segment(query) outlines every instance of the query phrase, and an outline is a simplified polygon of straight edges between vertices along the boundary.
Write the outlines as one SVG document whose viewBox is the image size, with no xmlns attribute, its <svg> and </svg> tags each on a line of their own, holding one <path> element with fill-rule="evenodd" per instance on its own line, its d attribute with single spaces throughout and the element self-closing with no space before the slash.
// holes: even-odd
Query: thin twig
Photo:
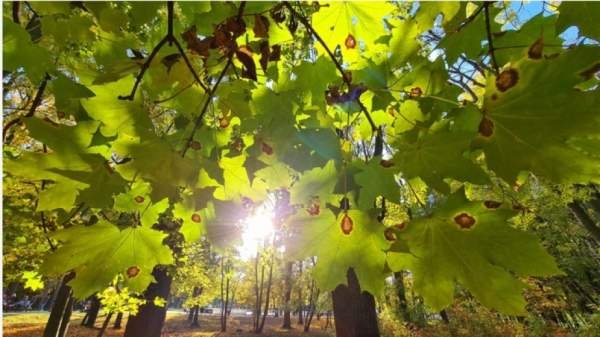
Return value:
<svg viewBox="0 0 600 337">
<path fill-rule="evenodd" d="M 215 83 L 211 89 L 207 91 L 208 96 L 207 97 L 204 105 L 199 115 L 196 119 L 192 130 L 189 136 L 182 149 L 181 156 L 184 157 L 192 142 L 195 134 L 201 125 L 203 118 L 207 111 L 213 99 L 215 93 L 218 87 L 225 75 L 229 68 L 233 63 L 233 56 L 236 54 L 231 50 L 227 58 L 227 62 L 225 66 L 221 72 Z M 245 1 L 242 1 L 239 8 L 237 17 L 238 21 L 241 20 L 246 3 Z"/>
<path fill-rule="evenodd" d="M 488 46 L 489 52 L 491 56 L 492 63 L 496 76 L 500 75 L 499 74 L 499 69 L 497 61 L 495 56 L 491 28 L 490 21 L 489 6 L 492 5 L 492 2 L 487 2 L 482 6 L 484 7 L 485 19 L 486 30 L 488 42 Z"/>
<path fill-rule="evenodd" d="M 331 50 L 326 44 L 319 34 L 317 33 L 309 22 L 308 19 L 293 9 L 293 7 L 287 2 L 282 3 L 287 7 L 294 16 L 297 17 L 311 35 L 313 35 L 325 50 L 331 59 L 334 63 L 337 69 L 340 73 L 344 82 L 350 90 L 352 83 L 346 75 L 344 69 Z M 378 129 L 372 118 L 370 114 L 358 97 L 354 100 L 359 106 L 361 110 L 365 115 L 370 125 L 373 132 L 377 132 Z"/>
</svg>

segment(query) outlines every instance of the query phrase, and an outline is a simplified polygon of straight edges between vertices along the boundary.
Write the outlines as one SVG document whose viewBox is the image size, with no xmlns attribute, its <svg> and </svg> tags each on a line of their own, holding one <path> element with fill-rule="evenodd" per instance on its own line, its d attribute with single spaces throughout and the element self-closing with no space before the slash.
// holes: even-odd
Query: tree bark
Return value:
<svg viewBox="0 0 600 337">
<path fill-rule="evenodd" d="M 119 312 L 116 317 L 115 320 L 113 327 L 113 329 L 121 329 L 121 325 L 123 316 L 123 313 L 121 312 Z"/>
<path fill-rule="evenodd" d="M 57 290 L 56 291 L 57 293 L 44 332 L 44 337 L 64 337 L 68 328 L 71 313 L 72 301 L 72 289 L 66 284 L 74 278 L 75 274 L 72 272 L 67 274 L 63 277 Z"/>
<path fill-rule="evenodd" d="M 361 292 L 360 286 L 356 275 L 353 269 L 349 267 L 347 275 L 348 285 L 338 285 L 333 292 L 333 307 L 335 320 L 336 336 L 343 337 L 380 337 L 378 326 L 375 301 L 372 295 L 366 292 Z"/>
<path fill-rule="evenodd" d="M 600 242 L 600 227 L 597 226 L 593 220 L 587 213 L 584 208 L 579 201 L 575 201 L 568 204 L 568 206 L 572 213 L 578 221 L 588 232 L 599 244 Z"/>
<path fill-rule="evenodd" d="M 191 327 L 199 327 L 199 305 L 195 305 L 193 311 L 193 317 L 191 325 Z"/>
<path fill-rule="evenodd" d="M 155 267 L 152 273 L 157 282 L 150 285 L 145 292 L 144 296 L 148 303 L 141 306 L 137 315 L 129 317 L 126 327 L 124 337 L 160 337 L 166 314 L 167 307 L 158 307 L 153 304 L 153 301 L 156 296 L 166 299 L 168 299 L 172 278 L 163 267 Z"/>
<path fill-rule="evenodd" d="M 82 322 L 82 325 L 90 328 L 93 328 L 99 312 L 101 304 L 99 299 L 94 295 L 92 296 L 91 297 L 91 305 L 84 318 Z"/>
<path fill-rule="evenodd" d="M 284 307 L 283 322 L 282 329 L 291 329 L 290 303 L 291 297 L 292 287 L 291 280 L 292 278 L 293 262 L 288 262 L 286 265 L 285 281 L 284 302 Z"/>
</svg>

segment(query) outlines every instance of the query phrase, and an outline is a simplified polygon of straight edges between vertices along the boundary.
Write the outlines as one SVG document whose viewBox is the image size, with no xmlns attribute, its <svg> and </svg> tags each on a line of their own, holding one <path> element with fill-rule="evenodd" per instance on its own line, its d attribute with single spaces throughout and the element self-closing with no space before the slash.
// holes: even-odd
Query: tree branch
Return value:
<svg viewBox="0 0 600 337">
<path fill-rule="evenodd" d="M 50 76 L 46 73 L 46 74 L 39 87 L 38 88 L 35 96 L 31 106 L 27 114 L 21 117 L 17 117 L 6 124 L 3 128 L 3 140 L 5 140 L 8 132 L 14 125 L 21 124 L 23 118 L 28 118 L 33 116 L 37 107 L 41 104 L 48 80 L 51 80 Z"/>
<path fill-rule="evenodd" d="M 212 101 L 215 93 L 218 87 L 225 75 L 229 68 L 233 63 L 233 56 L 236 54 L 231 50 L 227 58 L 227 62 L 225 66 L 219 75 L 215 83 L 211 89 L 207 90 L 208 96 L 202 109 L 199 115 L 194 122 L 194 126 L 192 130 L 190 135 L 185 143 L 180 156 L 184 157 L 192 142 L 195 134 L 201 125 L 202 120 L 208 109 L 208 108 Z M 246 1 L 242 1 L 239 8 L 237 17 L 240 21 L 246 4 Z"/>
<path fill-rule="evenodd" d="M 153 49 L 148 58 L 143 64 L 139 74 L 136 76 L 136 80 L 129 95 L 124 96 L 119 94 L 118 99 L 123 100 L 133 100 L 138 87 L 146 72 L 153 60 L 165 43 L 169 42 L 169 45 L 175 44 L 178 50 L 197 83 L 209 94 L 210 91 L 202 82 L 192 66 L 183 49 L 173 33 L 174 1 L 167 1 L 168 16 L 168 26 L 167 33 Z"/>
<path fill-rule="evenodd" d="M 500 75 L 499 74 L 499 69 L 497 61 L 495 56 L 491 28 L 490 21 L 489 6 L 492 5 L 492 2 L 487 2 L 483 5 L 485 16 L 485 21 L 489 52 L 491 56 L 492 63 L 496 76 Z"/>
<path fill-rule="evenodd" d="M 20 9 L 20 1 L 13 1 L 12 4 L 12 18 L 14 23 L 19 24 L 20 24 L 20 19 L 19 15 Z"/>
<path fill-rule="evenodd" d="M 334 63 L 337 69 L 340 73 L 344 82 L 350 90 L 352 83 L 346 75 L 344 69 L 331 50 L 326 44 L 319 34 L 317 33 L 309 22 L 308 19 L 293 9 L 289 2 L 282 2 L 290 11 L 305 27 L 310 34 L 313 35 L 325 50 L 331 59 Z M 366 117 L 370 125 L 373 132 L 377 132 L 378 129 L 366 107 L 362 103 L 358 96 L 355 100 Z"/>
</svg>

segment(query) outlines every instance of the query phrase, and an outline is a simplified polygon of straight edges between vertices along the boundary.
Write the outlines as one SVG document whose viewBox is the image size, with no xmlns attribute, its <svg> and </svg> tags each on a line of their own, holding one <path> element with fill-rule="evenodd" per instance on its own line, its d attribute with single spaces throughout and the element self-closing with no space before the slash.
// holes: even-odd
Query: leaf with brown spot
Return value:
<svg viewBox="0 0 600 337">
<path fill-rule="evenodd" d="M 345 40 L 344 44 L 347 49 L 354 49 L 356 46 L 356 41 L 353 35 L 349 33 Z"/>
<path fill-rule="evenodd" d="M 541 59 L 543 55 L 544 42 L 543 37 L 538 38 L 530 47 L 528 50 L 528 54 L 529 58 L 534 59 Z"/>
<path fill-rule="evenodd" d="M 516 85 L 519 79 L 519 74 L 517 70 L 511 68 L 501 72 L 496 79 L 496 87 L 499 91 L 504 92 L 509 89 Z"/>
<path fill-rule="evenodd" d="M 471 229 L 476 223 L 476 221 L 474 217 L 467 213 L 463 212 L 454 217 L 454 222 L 458 225 L 460 229 Z"/>
<path fill-rule="evenodd" d="M 485 117 L 483 117 L 479 125 L 478 131 L 481 136 L 488 138 L 492 136 L 494 132 L 494 125 L 493 121 Z"/>
<path fill-rule="evenodd" d="M 405 251 L 397 249 L 388 252 L 387 264 L 392 271 L 408 270 L 413 274 L 414 288 L 425 299 L 425 303 L 434 310 L 440 310 L 452 303 L 455 292 L 455 282 L 471 292 L 477 300 L 486 306 L 507 314 L 525 314 L 525 301 L 522 296 L 525 285 L 518 279 L 528 276 L 553 276 L 561 273 L 553 259 L 543 248 L 534 234 L 514 229 L 508 221 L 517 214 L 507 206 L 489 209 L 481 202 L 468 201 L 463 188 L 449 196 L 445 203 L 439 207 L 430 215 L 411 220 L 411 225 L 404 230 L 396 232 L 398 238 L 397 243 L 402 243 L 406 245 Z"/>
<path fill-rule="evenodd" d="M 346 211 L 340 223 L 340 227 L 342 231 L 345 235 L 349 235 L 352 231 L 354 227 L 354 225 L 353 221 Z"/>
</svg>

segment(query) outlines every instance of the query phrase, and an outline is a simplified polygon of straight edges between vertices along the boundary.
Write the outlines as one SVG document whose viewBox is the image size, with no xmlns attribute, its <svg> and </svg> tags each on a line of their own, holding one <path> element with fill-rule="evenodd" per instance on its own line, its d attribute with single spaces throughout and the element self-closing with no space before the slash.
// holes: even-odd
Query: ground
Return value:
<svg viewBox="0 0 600 337">
<path fill-rule="evenodd" d="M 228 321 L 228 333 L 220 333 L 219 315 L 201 315 L 199 328 L 190 328 L 185 313 L 174 311 L 168 311 L 167 320 L 161 336 L 170 337 L 257 337 L 251 330 L 252 322 L 252 317 L 233 317 Z M 41 337 L 48 314 L 44 312 L 17 313 L 5 313 L 3 317 L 3 337 Z M 324 316 L 320 321 L 314 320 L 309 333 L 303 333 L 302 326 L 294 324 L 294 329 L 290 331 L 280 329 L 282 322 L 281 318 L 268 317 L 265 324 L 264 334 L 258 336 L 279 337 L 293 337 L 297 336 L 310 337 L 330 337 L 334 335 L 332 327 L 324 331 L 323 326 L 325 322 Z M 72 318 L 67 337 L 96 337 L 105 316 L 101 315 L 97 318 L 95 330 L 79 326 L 84 314 L 74 313 Z M 103 336 L 110 337 L 119 337 L 123 335 L 124 329 L 114 330 L 111 323 Z M 123 321 L 123 328 L 127 322 Z"/>
</svg>

